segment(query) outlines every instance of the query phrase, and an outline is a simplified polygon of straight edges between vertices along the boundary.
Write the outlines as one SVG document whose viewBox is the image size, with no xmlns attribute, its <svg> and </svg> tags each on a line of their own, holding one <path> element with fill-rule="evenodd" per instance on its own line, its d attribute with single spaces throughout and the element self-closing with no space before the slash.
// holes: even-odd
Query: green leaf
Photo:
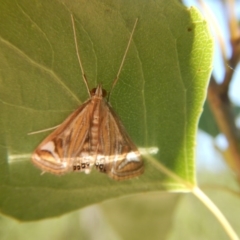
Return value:
<svg viewBox="0 0 240 240">
<path fill-rule="evenodd" d="M 191 194 L 185 194 L 177 206 L 172 224 L 173 226 L 170 240 L 185 239 L 197 239 L 207 239 L 218 239 L 225 240 L 232 239 L 222 227 L 216 219 L 206 207 Z M 239 187 L 233 174 L 228 168 L 219 170 L 218 166 L 216 169 L 208 171 L 206 167 L 198 172 L 198 179 L 200 187 L 215 204 L 228 220 L 234 230 L 237 236 L 240 236 L 240 228 L 239 217 L 240 211 L 238 207 L 239 205 Z M 219 160 L 216 156 L 216 163 Z"/>
<path fill-rule="evenodd" d="M 63 240 L 67 238 L 72 240 L 87 239 L 95 239 L 104 240 L 112 239 L 116 240 L 127 239 L 165 239 L 172 231 L 172 222 L 174 221 L 175 213 L 181 203 L 179 194 L 154 192 L 147 194 L 139 194 L 118 199 L 114 201 L 106 201 L 100 204 L 88 207 L 60 217 L 34 222 L 17 222 L 9 218 L 0 216 L 0 234 L 2 239 L 7 240 L 17 239 L 32 240 L 50 240 L 54 239 Z"/>
<path fill-rule="evenodd" d="M 207 101 L 206 101 L 204 105 L 204 109 L 199 121 L 199 128 L 211 135 L 211 136 L 216 137 L 220 132 L 216 121 L 209 105 Z M 233 114 L 235 114 L 236 118 L 240 113 L 240 107 L 235 105 L 233 105 Z"/>
<path fill-rule="evenodd" d="M 33 1 L 25 0 L 16 2 L 10 1 L 0 4 L 0 66 L 0 107 L 1 111 L 0 148 L 0 204 L 2 213 L 24 220 L 32 220 L 56 216 L 92 204 L 108 199 L 135 193 L 163 190 L 186 191 L 186 186 L 162 173 L 157 166 L 163 165 L 186 182 L 195 184 L 195 146 L 197 125 L 205 97 L 211 67 L 213 47 L 207 24 L 195 8 L 186 9 L 176 1 L 145 1 L 141 0 L 125 1 L 83 1 Z M 135 19 L 138 18 L 138 24 L 118 82 L 112 93 L 110 101 L 136 145 L 146 150 L 153 147 L 158 152 L 151 156 L 155 162 L 149 161 L 145 155 L 145 173 L 137 179 L 119 182 L 109 179 L 106 175 L 93 171 L 90 175 L 73 173 L 62 176 L 54 176 L 47 173 L 43 174 L 30 163 L 30 155 L 41 141 L 47 136 L 49 132 L 28 136 L 29 132 L 45 129 L 59 124 L 75 109 L 88 98 L 87 91 L 82 79 L 75 49 L 70 13 L 74 14 L 78 41 L 84 69 L 91 88 L 95 87 L 100 82 L 108 92 L 119 68 Z"/>
<path fill-rule="evenodd" d="M 212 136 L 216 137 L 219 133 L 219 130 L 216 122 L 212 112 L 209 105 L 207 101 L 206 101 L 204 105 L 203 113 L 202 114 L 199 121 L 199 128 L 206 132 Z"/>
<path fill-rule="evenodd" d="M 200 201 L 191 194 L 175 194 L 163 192 L 154 192 L 146 194 L 138 194 L 109 201 L 85 208 L 80 211 L 75 211 L 60 217 L 34 222 L 19 222 L 12 219 L 0 216 L 0 233 L 1 239 L 8 240 L 16 239 L 23 240 L 50 240 L 54 239 L 63 240 L 67 238 L 72 240 L 77 239 L 127 239 L 139 240 L 148 239 L 169 239 L 173 240 L 186 239 L 200 239 L 229 239 L 219 223 Z M 238 186 L 231 172 L 225 171 L 211 173 L 205 170 L 198 172 L 198 179 L 199 183 L 204 190 L 214 201 L 220 209 L 229 220 L 236 231 L 240 236 L 240 228 L 239 217 L 240 211 L 239 207 Z"/>
</svg>

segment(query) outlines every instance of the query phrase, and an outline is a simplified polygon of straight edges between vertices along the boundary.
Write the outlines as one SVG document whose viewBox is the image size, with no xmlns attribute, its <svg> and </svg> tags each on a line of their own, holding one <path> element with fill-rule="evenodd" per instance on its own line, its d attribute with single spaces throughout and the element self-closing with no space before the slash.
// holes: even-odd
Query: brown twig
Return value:
<svg viewBox="0 0 240 240">
<path fill-rule="evenodd" d="M 232 106 L 228 96 L 228 91 L 223 92 L 221 86 L 222 85 L 217 84 L 214 78 L 212 76 L 208 90 L 208 102 L 215 117 L 215 119 L 221 132 L 224 134 L 228 141 L 230 158 L 226 159 L 231 167 L 237 174 L 239 180 L 240 182 L 240 143 L 239 145 L 240 140 L 239 131 L 236 126 L 235 122 L 235 118 Z"/>
<path fill-rule="evenodd" d="M 238 180 L 240 181 L 240 134 L 235 123 L 235 117 L 232 105 L 229 99 L 228 92 L 231 81 L 233 77 L 234 71 L 239 62 L 240 56 L 240 37 L 239 32 L 237 28 L 236 22 L 236 18 L 233 14 L 233 10 L 234 6 L 232 4 L 228 10 L 228 21 L 231 38 L 230 42 L 232 49 L 232 54 L 230 58 L 227 63 L 228 66 L 225 70 L 225 74 L 222 83 L 218 84 L 212 75 L 208 90 L 208 102 L 215 117 L 215 119 L 221 132 L 224 134 L 227 139 L 228 143 L 228 154 L 226 158 L 227 162 L 237 175 Z"/>
</svg>

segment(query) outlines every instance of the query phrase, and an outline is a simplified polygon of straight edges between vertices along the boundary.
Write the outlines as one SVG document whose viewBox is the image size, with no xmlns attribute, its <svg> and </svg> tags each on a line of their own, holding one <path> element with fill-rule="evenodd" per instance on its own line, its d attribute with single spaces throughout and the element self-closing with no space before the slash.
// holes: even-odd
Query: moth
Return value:
<svg viewBox="0 0 240 240">
<path fill-rule="evenodd" d="M 100 172 L 107 174 L 111 178 L 117 180 L 123 180 L 132 178 L 141 175 L 144 170 L 144 166 L 142 158 L 137 148 L 130 138 L 119 118 L 109 103 L 110 94 L 112 90 L 117 82 L 127 53 L 137 24 L 137 18 L 132 31 L 117 75 L 113 83 L 107 99 L 107 93 L 100 84 L 95 88 L 93 88 L 90 92 L 87 79 L 83 69 L 78 47 L 74 19 L 72 14 L 71 18 L 76 51 L 83 79 L 86 85 L 90 98 L 86 101 L 76 110 L 41 143 L 32 154 L 32 162 L 38 167 L 45 172 L 49 172 L 55 174 L 64 174 L 68 172 L 75 171 L 88 173 L 94 167 Z"/>
</svg>

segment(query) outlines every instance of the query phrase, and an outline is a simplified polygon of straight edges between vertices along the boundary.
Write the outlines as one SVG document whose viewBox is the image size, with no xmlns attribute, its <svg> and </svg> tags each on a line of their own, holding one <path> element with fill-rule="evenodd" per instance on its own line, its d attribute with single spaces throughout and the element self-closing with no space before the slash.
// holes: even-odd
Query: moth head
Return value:
<svg viewBox="0 0 240 240">
<path fill-rule="evenodd" d="M 90 92 L 90 93 L 92 97 L 94 96 L 101 97 L 103 98 L 107 96 L 107 91 L 105 89 L 104 90 L 100 84 L 96 87 L 98 88 L 93 88 Z"/>
</svg>

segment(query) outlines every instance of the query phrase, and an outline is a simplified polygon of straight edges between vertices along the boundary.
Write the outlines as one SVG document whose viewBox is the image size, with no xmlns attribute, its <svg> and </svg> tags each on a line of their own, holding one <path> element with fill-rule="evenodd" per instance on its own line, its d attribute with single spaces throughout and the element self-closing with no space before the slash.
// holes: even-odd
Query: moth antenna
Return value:
<svg viewBox="0 0 240 240">
<path fill-rule="evenodd" d="M 118 81 L 123 65 L 125 61 L 126 56 L 130 46 L 134 32 L 138 21 L 138 18 L 136 18 L 131 34 L 129 40 L 125 51 L 120 65 L 118 72 L 115 79 L 114 80 L 111 88 L 108 95 L 107 101 L 109 101 L 110 95 L 113 89 Z"/>
<path fill-rule="evenodd" d="M 71 18 L 73 29 L 74 39 L 76 51 L 77 56 L 81 71 L 83 79 L 87 88 L 87 89 L 89 96 L 90 98 L 91 96 L 90 91 L 87 79 L 85 74 L 84 71 L 82 64 L 81 57 L 80 59 L 79 49 L 77 41 L 76 32 L 74 19 L 72 14 L 71 13 Z"/>
</svg>

